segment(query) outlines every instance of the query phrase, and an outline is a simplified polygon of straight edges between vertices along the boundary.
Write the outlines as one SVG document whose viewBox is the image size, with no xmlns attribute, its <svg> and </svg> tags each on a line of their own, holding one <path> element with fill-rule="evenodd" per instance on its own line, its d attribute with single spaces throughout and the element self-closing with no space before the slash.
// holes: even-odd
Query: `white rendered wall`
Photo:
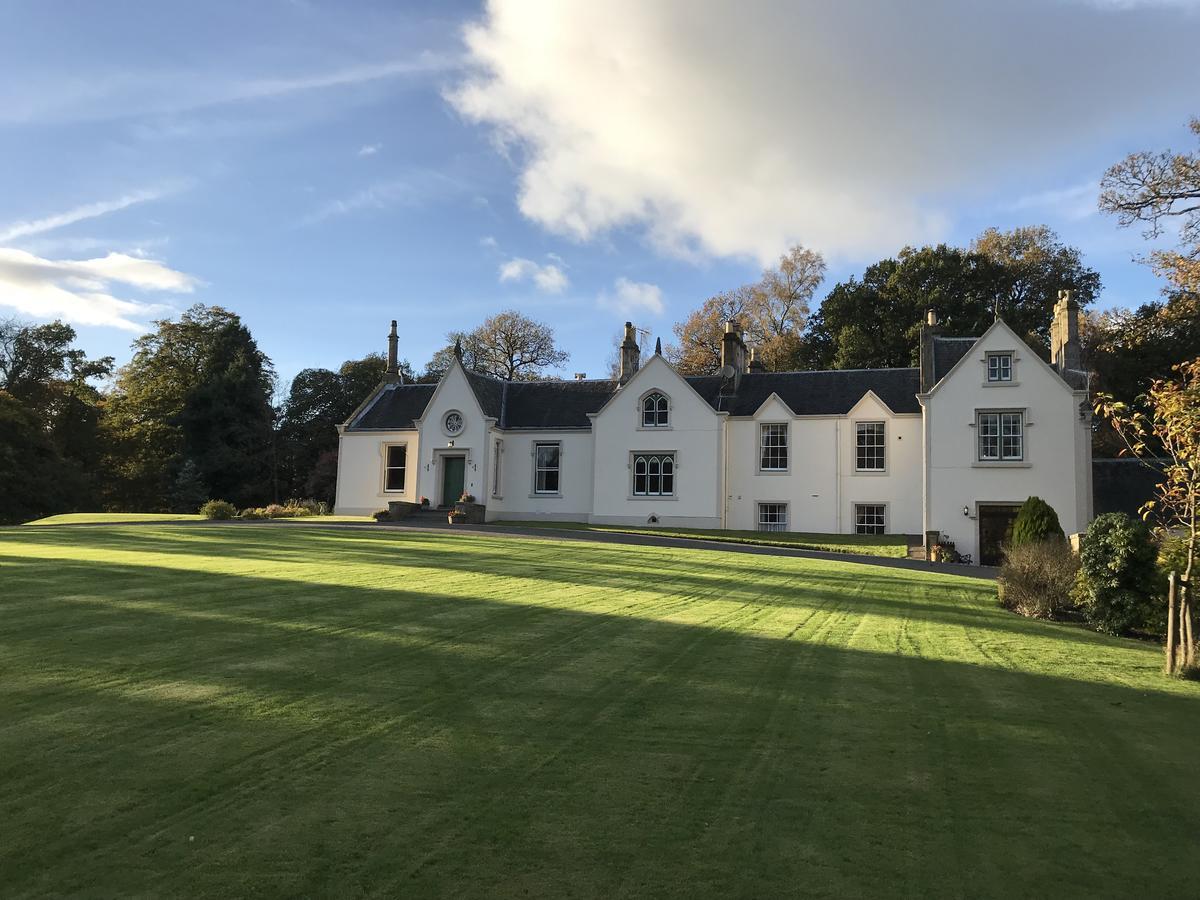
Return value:
<svg viewBox="0 0 1200 900">
<path fill-rule="evenodd" d="M 927 430 L 927 496 L 926 528 L 939 530 L 955 543 L 957 551 L 979 559 L 977 508 L 982 504 L 1020 504 L 1030 496 L 1039 496 L 1054 508 L 1067 534 L 1084 530 L 1091 517 L 1090 452 L 1090 423 L 1079 414 L 1087 395 L 1074 392 L 1003 323 L 997 323 L 924 401 Z M 1024 459 L 1020 464 L 979 463 L 975 414 L 980 409 L 1020 409 L 1025 411 Z M 995 387 L 986 386 L 985 354 L 989 351 L 1013 351 L 1014 375 L 1012 384 Z"/>
<path fill-rule="evenodd" d="M 595 456 L 591 522 L 603 524 L 646 524 L 650 516 L 656 516 L 659 524 L 692 527 L 721 527 L 723 418 L 659 357 L 654 355 L 593 420 Z M 676 457 L 674 497 L 633 497 L 631 454 L 637 451 L 673 451 Z M 670 399 L 670 426 L 666 428 L 641 428 L 641 397 L 657 389 Z"/>
<path fill-rule="evenodd" d="M 918 534 L 921 530 L 921 420 L 918 414 L 895 415 L 871 393 L 867 395 L 844 417 L 793 417 L 787 406 L 773 396 L 751 419 L 730 419 L 730 444 L 728 528 L 738 530 L 757 529 L 759 502 L 788 503 L 788 530 L 827 533 L 854 533 L 854 503 L 885 503 L 888 533 Z M 881 473 L 856 473 L 855 423 L 859 421 L 883 421 L 885 425 L 885 471 Z M 786 422 L 789 426 L 789 464 L 787 472 L 762 472 L 759 467 L 760 424 Z"/>
<path fill-rule="evenodd" d="M 341 515 L 369 515 L 387 507 L 388 501 L 399 500 L 414 502 L 419 495 L 418 475 L 416 463 L 419 457 L 419 439 L 417 430 L 387 432 L 345 432 L 340 435 L 339 446 L 337 487 L 334 513 Z M 407 444 L 407 467 L 404 492 L 384 491 L 385 446 L 400 443 Z"/>
<path fill-rule="evenodd" d="M 593 470 L 593 443 L 591 432 L 572 431 L 502 432 L 493 430 L 492 441 L 501 440 L 500 475 L 498 484 L 491 473 L 495 452 L 489 451 L 489 495 L 479 501 L 487 503 L 487 520 L 533 520 L 586 522 L 592 510 Z M 560 447 L 559 493 L 555 495 L 534 494 L 534 443 L 558 443 Z M 499 497 L 491 488 L 498 485 Z"/>
</svg>

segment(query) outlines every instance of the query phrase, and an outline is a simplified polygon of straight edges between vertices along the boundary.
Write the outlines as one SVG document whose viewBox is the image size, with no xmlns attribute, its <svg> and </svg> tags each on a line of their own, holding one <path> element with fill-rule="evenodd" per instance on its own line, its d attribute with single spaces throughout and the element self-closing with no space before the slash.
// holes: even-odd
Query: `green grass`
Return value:
<svg viewBox="0 0 1200 900">
<path fill-rule="evenodd" d="M 116 524 L 157 523 L 199 520 L 204 518 L 198 514 L 160 513 L 71 513 L 55 515 L 24 523 L 30 526 L 94 524 Z"/>
<path fill-rule="evenodd" d="M 0 883 L 4 896 L 384 896 L 391 897 L 1176 896 L 1188 893 L 1200 815 L 1195 774 L 1200 731 L 1200 684 L 1162 678 L 1158 648 L 1004 614 L 988 581 L 830 561 L 447 533 L 216 525 L 0 530 Z"/>
<path fill-rule="evenodd" d="M 894 558 L 907 558 L 907 538 L 902 535 L 868 535 L 789 532 L 769 532 L 687 528 L 601 525 L 567 522 L 531 521 L 504 521 L 492 523 L 496 525 L 651 535 L 656 536 L 693 538 L 712 541 L 847 553 Z"/>
</svg>

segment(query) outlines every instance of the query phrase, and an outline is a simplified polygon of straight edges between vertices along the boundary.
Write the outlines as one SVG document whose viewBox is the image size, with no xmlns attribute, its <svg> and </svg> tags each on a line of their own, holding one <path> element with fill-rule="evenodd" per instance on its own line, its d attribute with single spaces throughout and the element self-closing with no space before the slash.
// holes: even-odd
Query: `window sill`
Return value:
<svg viewBox="0 0 1200 900">
<path fill-rule="evenodd" d="M 535 492 L 528 495 L 530 499 L 560 499 L 564 496 L 561 492 L 551 493 L 539 492 Z"/>
<path fill-rule="evenodd" d="M 875 477 L 882 476 L 887 476 L 889 473 L 887 469 L 875 470 L 861 470 L 855 469 L 853 473 L 854 476 L 871 476 Z"/>
<path fill-rule="evenodd" d="M 664 432 L 673 430 L 673 426 L 669 425 L 657 426 L 638 425 L 635 430 L 649 432 Z"/>
<path fill-rule="evenodd" d="M 678 499 L 675 495 L 628 495 L 626 500 L 637 501 L 674 501 Z"/>
<path fill-rule="evenodd" d="M 997 381 L 995 382 L 986 382 L 982 383 L 982 388 L 992 388 L 1015 387 L 1021 386 L 1019 381 Z"/>
<path fill-rule="evenodd" d="M 971 468 L 1032 468 L 1032 463 L 1024 461 L 977 461 L 971 464 Z"/>
<path fill-rule="evenodd" d="M 784 475 L 790 475 L 790 468 L 784 469 L 765 469 L 759 468 L 756 472 L 757 475 L 773 476 Z"/>
</svg>

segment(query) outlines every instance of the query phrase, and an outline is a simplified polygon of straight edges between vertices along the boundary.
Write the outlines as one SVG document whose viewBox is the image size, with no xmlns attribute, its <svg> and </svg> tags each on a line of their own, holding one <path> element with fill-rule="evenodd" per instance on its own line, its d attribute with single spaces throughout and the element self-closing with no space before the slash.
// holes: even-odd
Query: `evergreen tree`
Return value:
<svg viewBox="0 0 1200 900">
<path fill-rule="evenodd" d="M 1014 548 L 1027 544 L 1039 543 L 1049 540 L 1062 541 L 1066 539 L 1055 510 L 1041 498 L 1031 495 L 1022 505 L 1013 524 L 1009 545 Z"/>
<path fill-rule="evenodd" d="M 192 460 L 188 459 L 183 464 L 173 483 L 169 499 L 172 512 L 187 513 L 194 513 L 210 498 L 208 488 L 201 476 L 199 469 Z"/>
</svg>

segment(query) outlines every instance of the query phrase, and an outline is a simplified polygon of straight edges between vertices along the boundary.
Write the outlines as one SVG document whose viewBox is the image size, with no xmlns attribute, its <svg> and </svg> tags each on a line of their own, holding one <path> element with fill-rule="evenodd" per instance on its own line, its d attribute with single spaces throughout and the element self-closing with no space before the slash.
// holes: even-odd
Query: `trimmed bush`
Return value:
<svg viewBox="0 0 1200 900">
<path fill-rule="evenodd" d="M 372 514 L 372 517 L 375 521 L 380 522 L 392 521 L 392 517 L 389 510 L 383 509 L 385 510 L 379 510 Z"/>
<path fill-rule="evenodd" d="M 218 520 L 229 520 L 234 518 L 237 514 L 237 510 L 232 504 L 222 500 L 209 500 L 200 507 L 199 513 L 207 519 Z"/>
<path fill-rule="evenodd" d="M 258 520 L 266 518 L 262 510 L 257 508 L 245 508 L 240 514 L 240 518 L 247 520 Z"/>
<path fill-rule="evenodd" d="M 1025 617 L 1040 618 L 1053 618 L 1073 608 L 1072 590 L 1079 567 L 1079 562 L 1065 541 L 1052 539 L 1039 542 L 1015 545 L 1006 549 L 998 577 L 1000 605 Z"/>
<path fill-rule="evenodd" d="M 1065 541 L 1065 535 L 1055 511 L 1045 500 L 1031 495 L 1022 505 L 1013 524 L 1009 545 L 1013 548 L 1031 544 L 1036 544 L 1051 540 Z"/>
<path fill-rule="evenodd" d="M 1120 634 L 1153 624 L 1155 617 L 1155 602 L 1161 591 L 1161 578 L 1157 564 L 1158 549 L 1146 524 L 1121 513 L 1106 513 L 1096 518 L 1085 533 L 1080 555 L 1080 571 L 1074 593 L 1087 621 L 1097 630 L 1112 634 Z"/>
</svg>

